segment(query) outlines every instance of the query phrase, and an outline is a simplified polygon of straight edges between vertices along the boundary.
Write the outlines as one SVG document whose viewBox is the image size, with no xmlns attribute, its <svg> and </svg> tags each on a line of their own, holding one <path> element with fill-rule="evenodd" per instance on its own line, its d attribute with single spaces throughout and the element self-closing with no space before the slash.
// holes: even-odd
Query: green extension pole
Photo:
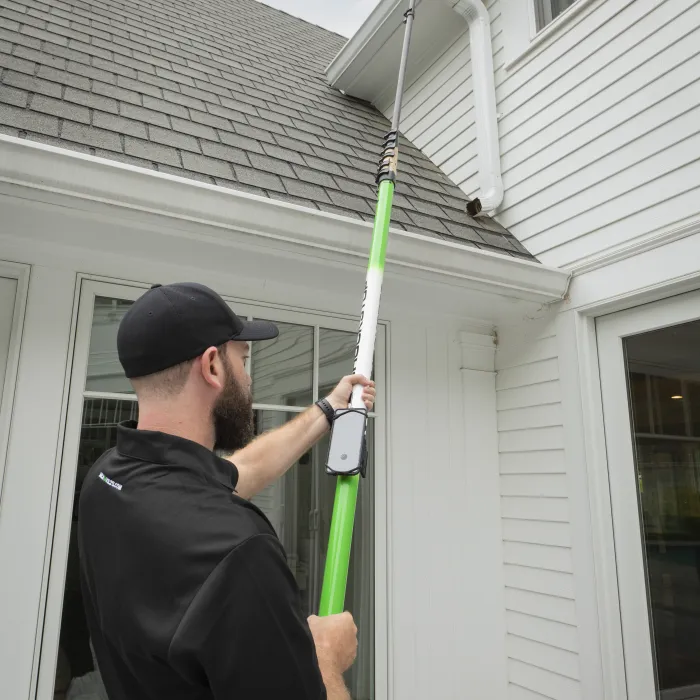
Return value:
<svg viewBox="0 0 700 700">
<path fill-rule="evenodd" d="M 319 611 L 320 617 L 343 612 L 344 607 L 359 481 L 365 470 L 367 413 L 362 400 L 362 387 L 358 385 L 354 388 L 349 409 L 336 411 L 326 468 L 326 472 L 337 477 L 337 483 Z M 409 0 L 409 8 L 405 14 L 405 30 L 391 130 L 386 135 L 377 176 L 378 194 L 361 317 L 355 356 L 354 373 L 371 377 L 382 283 L 398 159 L 398 134 L 403 88 L 414 13 L 414 0 Z"/>
</svg>

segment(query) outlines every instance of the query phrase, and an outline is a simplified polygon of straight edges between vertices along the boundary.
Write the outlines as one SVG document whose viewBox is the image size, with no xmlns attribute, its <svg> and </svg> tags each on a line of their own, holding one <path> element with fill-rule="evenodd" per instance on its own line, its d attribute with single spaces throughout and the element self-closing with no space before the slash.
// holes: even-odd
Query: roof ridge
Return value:
<svg viewBox="0 0 700 700">
<path fill-rule="evenodd" d="M 349 38 L 334 31 L 305 19 L 292 14 L 274 6 L 269 4 L 264 0 L 250 0 L 252 1 L 265 6 L 277 12 L 302 22 L 310 26 L 314 27 L 339 38 L 346 42 L 350 39 Z"/>
</svg>

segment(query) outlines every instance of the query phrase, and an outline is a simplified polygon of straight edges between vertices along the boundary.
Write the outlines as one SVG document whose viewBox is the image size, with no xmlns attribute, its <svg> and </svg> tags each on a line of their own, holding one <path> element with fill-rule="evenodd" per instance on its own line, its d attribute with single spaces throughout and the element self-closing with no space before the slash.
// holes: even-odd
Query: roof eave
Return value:
<svg viewBox="0 0 700 700">
<path fill-rule="evenodd" d="M 0 181 L 35 189 L 234 231 L 307 253 L 312 249 L 344 259 L 367 259 L 372 228 L 369 223 L 255 195 L 67 150 L 0 135 Z M 567 291 L 569 273 L 533 262 L 404 231 L 392 229 L 386 268 L 405 274 L 415 274 L 489 291 L 498 295 L 542 303 L 560 301 Z"/>
<path fill-rule="evenodd" d="M 393 100 L 398 64 L 402 45 L 404 12 L 407 6 L 405 0 L 380 0 L 374 11 L 335 57 L 326 70 L 326 78 L 331 86 L 351 96 L 371 102 L 382 111 Z M 466 22 L 454 19 L 453 0 L 426 3 L 416 0 L 416 21 L 413 29 L 406 78 L 409 85 L 436 57 L 456 40 L 467 28 Z"/>
<path fill-rule="evenodd" d="M 341 90 L 345 90 L 365 65 L 392 34 L 402 21 L 404 0 L 380 0 L 376 7 L 357 31 L 347 42 L 326 69 L 326 74 L 329 84 Z M 418 0 L 416 5 L 421 4 Z"/>
</svg>

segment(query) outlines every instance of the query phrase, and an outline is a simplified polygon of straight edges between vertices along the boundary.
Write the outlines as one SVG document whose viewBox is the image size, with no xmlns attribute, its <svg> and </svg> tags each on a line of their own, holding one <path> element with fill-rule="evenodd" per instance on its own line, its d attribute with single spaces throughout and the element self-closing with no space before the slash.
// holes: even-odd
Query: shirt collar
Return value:
<svg viewBox="0 0 700 700">
<path fill-rule="evenodd" d="M 161 432 L 137 429 L 137 422 L 132 420 L 120 423 L 117 427 L 117 451 L 122 454 L 142 461 L 157 464 L 184 466 L 195 466 L 202 469 L 207 474 L 231 490 L 235 490 L 238 479 L 238 471 L 235 465 L 229 461 L 219 457 L 209 449 L 193 441 L 177 436 Z"/>
</svg>

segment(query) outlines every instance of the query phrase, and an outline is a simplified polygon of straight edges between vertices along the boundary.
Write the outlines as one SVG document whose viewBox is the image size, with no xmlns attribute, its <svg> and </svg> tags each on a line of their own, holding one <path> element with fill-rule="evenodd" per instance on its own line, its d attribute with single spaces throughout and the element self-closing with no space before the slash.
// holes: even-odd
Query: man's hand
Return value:
<svg viewBox="0 0 700 700">
<path fill-rule="evenodd" d="M 238 468 L 238 480 L 236 491 L 239 496 L 248 499 L 261 491 L 269 484 L 281 476 L 329 430 L 328 420 L 318 406 L 312 406 L 291 421 L 282 426 L 259 437 L 245 447 L 228 457 Z M 376 394 L 375 383 L 360 375 L 350 375 L 342 378 L 338 384 L 326 398 L 334 409 L 347 409 L 354 385 L 363 386 L 362 399 L 368 411 L 372 410 Z"/>
<path fill-rule="evenodd" d="M 326 398 L 334 409 L 343 409 L 348 407 L 352 392 L 355 385 L 359 384 L 364 387 L 362 395 L 362 399 L 368 411 L 372 410 L 376 396 L 375 382 L 368 379 L 361 375 L 349 375 L 342 378 L 338 384 Z"/>
<path fill-rule="evenodd" d="M 337 672 L 341 674 L 348 670 L 356 658 L 357 650 L 357 629 L 352 616 L 348 611 L 340 614 L 321 617 L 313 615 L 307 618 L 319 658 L 330 664 Z"/>
</svg>

